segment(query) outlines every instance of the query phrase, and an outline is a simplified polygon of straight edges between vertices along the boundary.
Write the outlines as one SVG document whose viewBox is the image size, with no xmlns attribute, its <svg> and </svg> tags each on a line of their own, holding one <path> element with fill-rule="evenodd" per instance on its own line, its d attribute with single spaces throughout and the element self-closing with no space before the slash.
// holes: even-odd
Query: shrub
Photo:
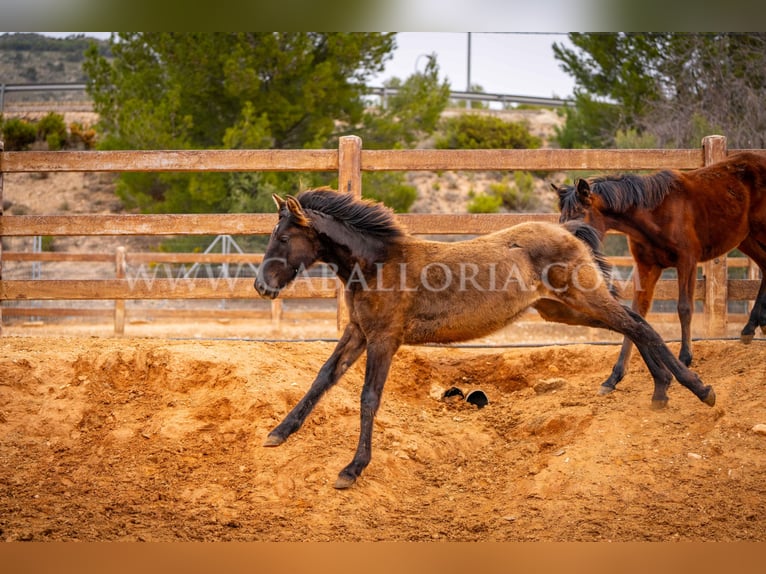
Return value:
<svg viewBox="0 0 766 574">
<path fill-rule="evenodd" d="M 471 199 L 467 207 L 468 213 L 497 213 L 502 205 L 502 198 L 494 194 L 480 193 L 482 194 L 472 194 Z"/>
<path fill-rule="evenodd" d="M 513 171 L 513 182 L 509 181 L 508 177 L 504 177 L 501 182 L 494 182 L 489 185 L 490 192 L 494 195 L 500 198 L 503 207 L 509 211 L 533 211 L 538 205 L 538 199 L 535 192 L 534 185 L 534 177 L 529 172 L 523 171 Z"/>
<path fill-rule="evenodd" d="M 25 120 L 18 118 L 11 118 L 3 122 L 2 131 L 6 151 L 22 151 L 28 149 L 30 145 L 36 141 L 37 135 L 37 131 L 35 126 Z"/>
<path fill-rule="evenodd" d="M 408 212 L 417 197 L 417 192 L 414 187 L 405 183 L 405 178 L 404 174 L 395 172 L 372 172 L 374 173 L 363 173 L 363 196 L 383 203 L 398 213 L 404 213 Z"/>
<path fill-rule="evenodd" d="M 650 149 L 659 147 L 656 135 L 647 133 L 639 134 L 636 129 L 631 128 L 624 130 L 618 130 L 614 136 L 615 147 L 622 149 Z"/>
<path fill-rule="evenodd" d="M 77 122 L 72 122 L 69 127 L 71 144 L 75 146 L 81 144 L 86 149 L 90 150 L 95 148 L 96 142 L 96 133 L 94 129 L 90 128 L 84 128 L 82 124 Z"/>
<path fill-rule="evenodd" d="M 540 138 L 532 135 L 525 124 L 517 122 L 508 122 L 494 116 L 479 114 L 465 114 L 444 119 L 441 125 L 442 136 L 437 139 L 435 144 L 438 149 L 526 149 L 539 148 L 541 144 Z"/>
<path fill-rule="evenodd" d="M 54 112 L 50 112 L 37 123 L 37 139 L 46 141 L 50 150 L 58 150 L 65 146 L 67 142 L 67 130 L 63 116 Z"/>
</svg>

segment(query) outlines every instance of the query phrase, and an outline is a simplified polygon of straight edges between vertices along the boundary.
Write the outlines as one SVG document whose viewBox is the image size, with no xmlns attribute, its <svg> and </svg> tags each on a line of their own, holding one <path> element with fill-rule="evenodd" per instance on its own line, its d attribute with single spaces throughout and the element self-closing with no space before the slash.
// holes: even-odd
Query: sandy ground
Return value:
<svg viewBox="0 0 766 574">
<path fill-rule="evenodd" d="M 745 347 L 736 341 L 696 342 L 694 367 L 706 383 L 715 385 L 717 405 L 710 409 L 677 384 L 672 385 L 668 409 L 650 410 L 651 381 L 638 360 L 617 393 L 598 397 L 595 390 L 608 373 L 618 346 L 586 344 L 536 347 L 478 348 L 404 347 L 396 357 L 374 429 L 372 462 L 353 489 L 338 492 L 332 486 L 338 471 L 349 462 L 356 444 L 363 359 L 322 401 L 300 431 L 278 448 L 262 448 L 266 434 L 300 398 L 334 345 L 330 342 L 271 342 L 239 340 L 33 336 L 6 335 L 0 339 L 0 536 L 1 540 L 305 541 L 661 541 L 764 540 L 766 533 L 766 436 L 753 429 L 766 421 L 764 339 Z M 465 391 L 481 388 L 491 400 L 486 408 L 441 398 L 444 390 L 455 385 Z"/>
</svg>

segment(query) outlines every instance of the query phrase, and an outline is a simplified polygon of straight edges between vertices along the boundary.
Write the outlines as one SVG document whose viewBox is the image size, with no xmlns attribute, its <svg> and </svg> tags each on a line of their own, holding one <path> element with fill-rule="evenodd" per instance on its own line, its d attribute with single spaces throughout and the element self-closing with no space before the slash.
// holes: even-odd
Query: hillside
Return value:
<svg viewBox="0 0 766 574">
<path fill-rule="evenodd" d="M 108 53 L 108 42 L 77 35 L 62 39 L 46 37 L 35 33 L 0 34 L 0 84 L 54 83 L 81 83 L 87 80 L 82 68 L 85 51 L 91 43 L 95 42 L 103 53 Z M 72 91 L 60 92 L 17 92 L 4 94 L 4 104 L 8 105 L 17 102 L 39 101 L 82 100 L 85 96 L 83 92 Z"/>
</svg>

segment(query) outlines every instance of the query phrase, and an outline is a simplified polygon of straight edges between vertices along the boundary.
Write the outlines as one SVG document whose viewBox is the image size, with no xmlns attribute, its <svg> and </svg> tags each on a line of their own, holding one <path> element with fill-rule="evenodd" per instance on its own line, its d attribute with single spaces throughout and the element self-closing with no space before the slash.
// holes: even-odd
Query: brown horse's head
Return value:
<svg viewBox="0 0 766 574">
<path fill-rule="evenodd" d="M 594 228 L 602 237 L 605 232 L 606 228 L 598 208 L 599 197 L 591 192 L 589 182 L 585 179 L 578 179 L 575 185 L 569 185 L 558 187 L 551 183 L 552 188 L 557 192 L 559 198 L 560 218 L 560 224 L 573 220 L 581 220 Z"/>
<path fill-rule="evenodd" d="M 297 199 L 289 195 L 285 199 L 272 195 L 278 207 L 279 219 L 272 233 L 255 281 L 255 288 L 262 297 L 276 298 L 281 290 L 294 280 L 300 271 L 307 268 L 317 260 L 320 246 L 316 232 L 313 228 L 309 219 Z"/>
</svg>

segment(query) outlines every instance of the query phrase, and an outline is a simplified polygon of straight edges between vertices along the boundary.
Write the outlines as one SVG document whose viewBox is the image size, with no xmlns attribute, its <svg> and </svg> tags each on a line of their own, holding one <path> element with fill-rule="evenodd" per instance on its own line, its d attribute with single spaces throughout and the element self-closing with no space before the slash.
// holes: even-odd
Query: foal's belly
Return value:
<svg viewBox="0 0 766 574">
<path fill-rule="evenodd" d="M 469 303 L 440 310 L 422 311 L 413 314 L 404 322 L 404 344 L 446 343 L 465 341 L 489 335 L 513 322 L 531 304 L 521 298 L 513 301 L 499 300 L 496 304 L 482 305 L 473 305 Z"/>
</svg>

